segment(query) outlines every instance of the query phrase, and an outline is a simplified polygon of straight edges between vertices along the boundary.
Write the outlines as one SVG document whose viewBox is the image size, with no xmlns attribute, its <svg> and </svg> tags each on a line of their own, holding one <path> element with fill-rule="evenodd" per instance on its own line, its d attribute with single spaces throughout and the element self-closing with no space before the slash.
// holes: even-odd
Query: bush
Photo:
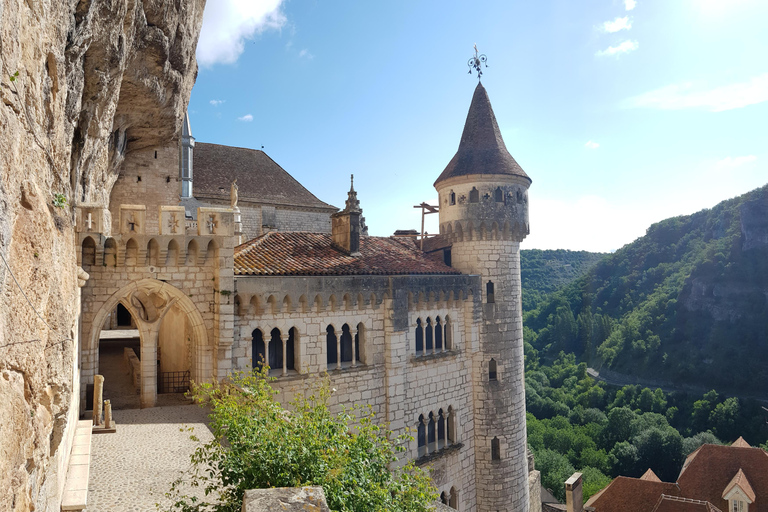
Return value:
<svg viewBox="0 0 768 512">
<path fill-rule="evenodd" d="M 336 415 L 329 411 L 328 402 L 331 392 L 326 379 L 307 397 L 296 395 L 289 412 L 276 401 L 265 369 L 260 372 L 235 374 L 227 384 L 196 386 L 193 392 L 196 400 L 211 407 L 211 426 L 215 439 L 199 447 L 193 455 L 190 474 L 192 485 L 202 487 L 214 501 L 206 503 L 180 493 L 182 478 L 175 483 L 168 495 L 175 502 L 172 510 L 183 511 L 239 512 L 246 489 L 316 485 L 323 486 L 330 509 L 342 512 L 383 510 L 409 512 L 427 511 L 438 497 L 429 476 L 411 462 L 392 472 L 388 466 L 397 460 L 396 454 L 405 450 L 405 443 L 413 438 L 402 436 L 393 439 L 390 431 L 376 425 L 370 409 L 356 408 Z"/>
</svg>

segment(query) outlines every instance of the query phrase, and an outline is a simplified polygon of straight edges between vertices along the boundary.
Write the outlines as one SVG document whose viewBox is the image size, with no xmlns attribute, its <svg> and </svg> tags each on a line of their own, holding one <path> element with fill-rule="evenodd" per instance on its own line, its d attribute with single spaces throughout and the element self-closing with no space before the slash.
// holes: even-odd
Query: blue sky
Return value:
<svg viewBox="0 0 768 512">
<path fill-rule="evenodd" d="M 419 228 L 420 212 L 411 207 L 423 201 L 437 202 L 433 182 L 455 154 L 477 77 L 467 74 L 473 43 L 489 58 L 483 77 L 508 149 L 533 180 L 530 191 L 531 231 L 522 248 L 612 251 L 642 235 L 651 223 L 676 215 L 691 213 L 768 183 L 768 33 L 764 28 L 768 7 L 764 0 L 656 0 L 418 1 L 208 0 L 198 54 L 200 69 L 189 107 L 193 133 L 198 141 L 261 148 L 319 198 L 342 207 L 352 172 L 371 234 L 386 236 L 398 229 Z M 437 232 L 437 216 L 430 216 L 427 231 Z"/>
</svg>

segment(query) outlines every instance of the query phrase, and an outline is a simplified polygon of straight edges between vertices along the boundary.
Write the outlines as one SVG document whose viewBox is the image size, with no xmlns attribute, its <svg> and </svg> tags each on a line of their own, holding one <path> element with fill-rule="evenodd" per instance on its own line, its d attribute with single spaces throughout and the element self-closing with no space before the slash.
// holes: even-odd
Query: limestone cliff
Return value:
<svg viewBox="0 0 768 512">
<path fill-rule="evenodd" d="M 196 74 L 195 52 L 205 0 L 0 0 L 0 253 L 9 264 L 19 285 L 0 260 L 0 510 L 57 510 L 72 424 L 77 415 L 77 357 L 79 301 L 78 275 L 74 230 L 74 205 L 91 202 L 107 207 L 119 164 L 136 149 L 168 144 L 178 131 Z"/>
</svg>

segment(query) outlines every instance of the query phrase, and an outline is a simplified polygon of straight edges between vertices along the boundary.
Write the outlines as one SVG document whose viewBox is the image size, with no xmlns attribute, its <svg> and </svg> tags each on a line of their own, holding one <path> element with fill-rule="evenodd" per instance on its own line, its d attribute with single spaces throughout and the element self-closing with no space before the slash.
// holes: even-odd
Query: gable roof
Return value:
<svg viewBox="0 0 768 512">
<path fill-rule="evenodd" d="M 237 179 L 239 199 L 246 201 L 268 204 L 327 209 L 334 212 L 337 208 L 318 199 L 264 152 L 259 150 L 196 142 L 194 150 L 193 177 L 193 194 L 199 198 L 213 198 L 226 200 L 230 199 L 230 188 L 233 180 Z"/>
<path fill-rule="evenodd" d="M 435 182 L 435 187 L 440 182 L 453 177 L 476 174 L 507 175 L 519 176 L 531 181 L 527 175 L 507 150 L 499 129 L 488 95 L 482 84 L 478 82 L 467 116 L 458 151 Z"/>
<path fill-rule="evenodd" d="M 662 494 L 652 512 L 722 512 L 720 509 L 705 501 L 697 500 L 675 496 L 669 496 Z"/>
<path fill-rule="evenodd" d="M 651 468 L 650 468 L 639 478 L 642 480 L 647 480 L 657 482 L 661 482 L 661 481 L 657 475 L 653 472 Z"/>
<path fill-rule="evenodd" d="M 752 448 L 751 447 L 741 435 L 737 440 L 732 443 L 731 446 L 737 447 L 750 448 Z"/>
<path fill-rule="evenodd" d="M 745 475 L 739 482 L 748 482 L 754 496 L 753 503 L 749 508 L 751 512 L 768 512 L 768 453 L 758 448 L 704 444 L 688 458 L 678 478 L 678 483 L 684 495 L 707 501 L 726 511 L 727 503 L 722 497 L 727 487 L 732 484 L 740 471 Z"/>
<path fill-rule="evenodd" d="M 737 486 L 751 502 L 755 502 L 756 496 L 752 487 L 742 469 L 740 468 L 729 484 L 726 487 L 721 496 L 725 499 L 729 492 Z"/>
<path fill-rule="evenodd" d="M 459 275 L 459 271 L 427 256 L 416 247 L 412 240 L 393 237 L 388 238 L 367 236 L 360 236 L 360 256 L 351 256 L 333 246 L 331 234 L 299 232 L 270 232 L 237 247 L 234 256 L 234 275 L 391 275 L 436 274 Z"/>
<path fill-rule="evenodd" d="M 587 501 L 586 506 L 594 506 L 597 512 L 652 512 L 659 499 L 660 495 L 675 496 L 680 495 L 680 490 L 677 484 L 619 476 L 612 481 L 605 489 L 594 495 Z"/>
</svg>

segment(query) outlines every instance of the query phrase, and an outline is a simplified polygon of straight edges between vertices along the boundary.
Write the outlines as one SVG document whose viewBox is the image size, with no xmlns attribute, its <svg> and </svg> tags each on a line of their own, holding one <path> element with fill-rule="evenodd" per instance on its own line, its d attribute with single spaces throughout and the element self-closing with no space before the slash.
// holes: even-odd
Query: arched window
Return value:
<svg viewBox="0 0 768 512">
<path fill-rule="evenodd" d="M 437 316 L 435 321 L 434 336 L 435 347 L 436 351 L 443 351 L 443 328 L 440 316 Z"/>
<path fill-rule="evenodd" d="M 431 318 L 428 317 L 426 321 L 425 335 L 426 343 L 425 352 L 431 352 L 433 349 L 433 328 Z"/>
<path fill-rule="evenodd" d="M 500 450 L 500 442 L 498 438 L 494 437 L 491 442 L 491 450 L 492 460 L 499 460 L 501 459 Z"/>
<path fill-rule="evenodd" d="M 443 491 L 440 496 L 441 503 L 445 505 L 448 505 L 448 495 Z"/>
<path fill-rule="evenodd" d="M 456 444 L 456 434 L 455 430 L 456 414 L 451 405 L 448 408 L 446 419 L 447 439 L 449 444 Z"/>
<path fill-rule="evenodd" d="M 426 445 L 427 441 L 426 434 L 426 426 L 424 420 L 424 416 L 420 415 L 418 419 L 417 431 L 418 453 L 419 457 L 426 455 L 427 451 Z"/>
<path fill-rule="evenodd" d="M 444 414 L 441 408 L 438 413 L 437 436 L 438 450 L 446 446 L 446 422 Z"/>
<path fill-rule="evenodd" d="M 178 266 L 179 251 L 179 247 L 178 243 L 174 238 L 169 242 L 168 247 L 166 261 L 165 266 Z"/>
<path fill-rule="evenodd" d="M 151 239 L 148 243 L 147 248 L 147 266 L 158 266 L 159 245 L 155 239 Z"/>
<path fill-rule="evenodd" d="M 415 348 L 416 354 L 422 354 L 424 349 L 423 336 L 423 331 L 422 322 L 420 318 L 417 321 L 417 325 L 415 333 Z"/>
<path fill-rule="evenodd" d="M 271 336 L 268 349 L 269 359 L 269 365 L 271 369 L 278 369 L 282 370 L 283 366 L 283 351 L 281 333 L 279 329 L 275 328 L 271 331 Z"/>
<path fill-rule="evenodd" d="M 293 326 L 289 331 L 289 337 L 286 343 L 286 352 L 285 356 L 286 360 L 286 368 L 290 370 L 294 370 L 296 366 L 295 361 L 295 344 L 297 343 L 298 333 L 297 329 Z"/>
<path fill-rule="evenodd" d="M 91 265 L 95 265 L 95 241 L 89 236 L 84 239 L 82 243 L 81 264 L 82 266 Z"/>
<path fill-rule="evenodd" d="M 445 319 L 444 332 L 444 343 L 446 350 L 454 350 L 452 335 L 452 329 L 450 317 L 446 315 Z"/>
<path fill-rule="evenodd" d="M 489 364 L 489 381 L 496 381 L 497 379 L 497 364 L 495 359 L 491 357 Z"/>
<path fill-rule="evenodd" d="M 332 365 L 336 365 L 338 361 L 337 352 L 337 337 L 335 333 L 334 327 L 332 325 L 328 325 L 326 330 L 327 334 L 327 341 L 326 345 L 327 351 L 327 364 L 329 369 L 331 369 Z"/>
<path fill-rule="evenodd" d="M 456 203 L 456 196 L 454 191 L 452 189 L 449 195 L 449 205 L 455 205 Z"/>
<path fill-rule="evenodd" d="M 355 335 L 355 351 L 356 361 L 365 364 L 367 360 L 364 354 L 361 353 L 361 349 L 364 353 L 365 349 L 365 327 L 363 323 L 359 323 L 357 326 L 357 331 Z"/>
<path fill-rule="evenodd" d="M 252 341 L 252 368 L 260 370 L 266 361 L 265 345 L 262 331 L 259 329 L 255 329 L 252 334 L 253 338 Z"/>
<path fill-rule="evenodd" d="M 472 203 L 478 203 L 479 201 L 479 192 L 474 186 L 471 191 L 469 193 L 469 202 Z"/>
<path fill-rule="evenodd" d="M 449 506 L 454 509 L 458 509 L 458 491 L 453 487 L 451 487 L 450 491 L 449 502 Z"/>
<path fill-rule="evenodd" d="M 206 251 L 206 264 L 213 264 L 218 267 L 218 246 L 213 239 L 209 241 Z"/>
<path fill-rule="evenodd" d="M 128 241 L 126 245 L 125 262 L 125 266 L 136 266 L 138 263 L 138 244 L 133 238 Z"/>
<path fill-rule="evenodd" d="M 488 281 L 486 285 L 486 295 L 487 303 L 494 303 L 495 301 L 494 290 L 494 284 L 492 281 Z"/>
<path fill-rule="evenodd" d="M 351 362 L 353 359 L 353 340 L 348 323 L 342 326 L 341 345 L 341 359 L 342 363 L 347 362 Z"/>
<path fill-rule="evenodd" d="M 494 193 L 494 196 L 495 202 L 503 202 L 504 200 L 504 195 L 500 187 L 497 187 Z"/>
<path fill-rule="evenodd" d="M 103 262 L 104 266 L 111 267 L 116 267 L 116 258 L 117 248 L 115 240 L 113 238 L 109 238 L 105 241 L 104 250 L 104 258 Z"/>
<path fill-rule="evenodd" d="M 436 438 L 436 428 L 434 415 L 431 411 L 429 414 L 429 419 L 427 427 L 427 440 L 428 446 L 431 451 L 435 450 Z"/>
</svg>

